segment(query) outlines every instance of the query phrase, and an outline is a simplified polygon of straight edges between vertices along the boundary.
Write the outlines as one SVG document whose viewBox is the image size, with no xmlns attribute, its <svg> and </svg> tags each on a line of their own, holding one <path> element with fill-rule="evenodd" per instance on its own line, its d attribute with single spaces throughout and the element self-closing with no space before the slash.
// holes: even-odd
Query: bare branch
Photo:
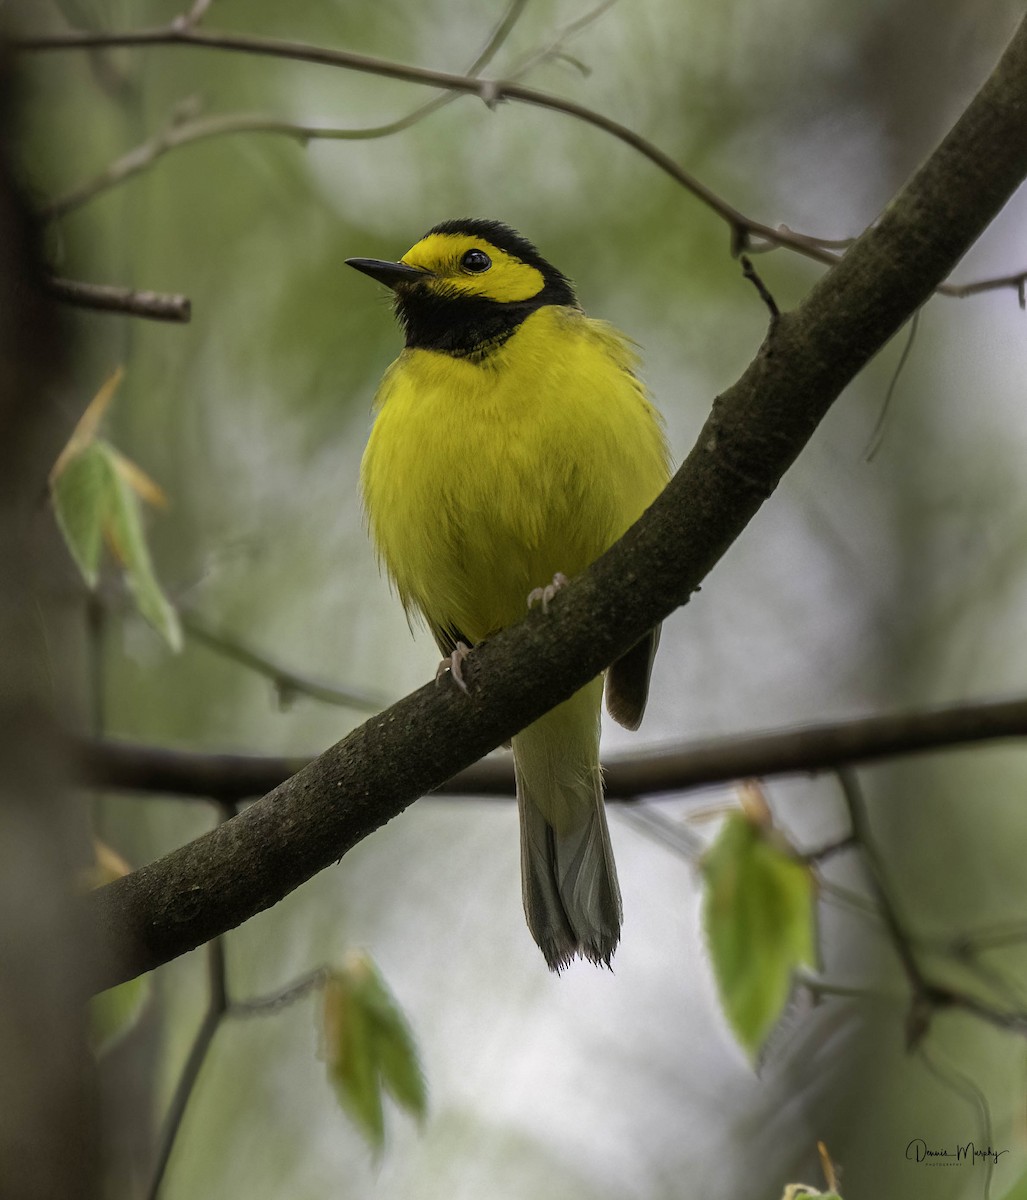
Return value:
<svg viewBox="0 0 1027 1200">
<path fill-rule="evenodd" d="M 855 773 L 844 769 L 836 773 L 848 808 L 853 838 L 859 843 L 881 917 L 910 985 L 912 997 L 906 1028 L 907 1048 L 918 1045 L 927 1031 L 933 1010 L 940 1002 L 939 994 L 927 981 L 921 969 L 903 923 L 899 918 L 871 832 L 862 791 Z"/>
<path fill-rule="evenodd" d="M 894 370 L 876 421 L 864 452 L 865 461 L 869 463 L 874 459 L 883 444 L 885 427 L 891 404 L 899 379 L 908 361 L 917 337 L 922 308 L 915 313 L 910 322 L 908 335 L 897 364 Z"/>
<path fill-rule="evenodd" d="M 148 1200 L 156 1200 L 188 1105 L 216 1034 L 228 1012 L 225 958 L 223 938 L 214 938 L 207 945 L 208 989 L 207 1007 L 176 1085 L 162 1131 L 154 1167 L 147 1192 Z"/>
<path fill-rule="evenodd" d="M 211 6 L 213 0 L 194 0 L 192 7 L 187 14 L 177 19 L 176 23 L 179 27 L 186 28 L 192 28 L 199 24 Z"/>
<path fill-rule="evenodd" d="M 973 704 L 909 714 L 883 716 L 693 742 L 659 752 L 609 760 L 603 765 L 607 800 L 629 802 L 742 779 L 813 773 L 850 765 L 998 740 L 1027 737 L 1027 699 Z M 94 787 L 141 792 L 152 792 L 197 798 L 244 800 L 271 791 L 311 760 L 251 755 L 216 754 L 160 748 L 110 740 L 97 740 L 81 745 L 82 781 Z M 436 796 L 513 797 L 513 768 L 507 758 L 490 758 L 471 766 L 435 789 Z"/>
<path fill-rule="evenodd" d="M 340 50 L 284 40 L 223 32 L 215 33 L 175 25 L 117 33 L 73 32 L 20 39 L 14 45 L 25 52 L 107 47 L 186 46 L 281 58 L 343 68 L 477 96 L 491 106 L 507 99 L 563 113 L 600 129 L 635 149 L 675 180 L 724 220 L 732 231 L 732 242 L 744 249 L 752 238 L 788 247 L 821 263 L 833 264 L 838 258 L 812 240 L 766 225 L 744 216 L 652 143 L 620 123 L 575 102 L 508 80 L 489 80 L 428 69 Z"/>
<path fill-rule="evenodd" d="M 187 323 L 191 316 L 191 303 L 186 296 L 171 294 L 164 294 L 121 287 L 93 284 L 52 277 L 47 282 L 49 289 L 57 299 L 75 306 L 162 321 Z"/>
<path fill-rule="evenodd" d="M 733 251 L 758 250 L 760 242 L 773 247 L 784 247 L 822 264 L 832 265 L 840 260 L 833 248 L 851 245 L 851 239 L 828 240 L 795 233 L 783 224 L 773 227 L 744 215 L 651 142 L 624 125 L 592 109 L 559 96 L 519 84 L 516 80 L 479 79 L 473 70 L 463 76 L 340 50 L 280 39 L 199 30 L 184 19 L 164 27 L 120 32 L 71 32 L 24 38 L 14 41 L 15 48 L 31 52 L 112 47 L 185 46 L 288 59 L 342 68 L 444 89 L 451 93 L 476 95 L 491 108 L 506 99 L 562 113 L 601 130 L 636 150 L 710 209 L 729 226 Z M 379 137 L 406 127 L 449 100 L 446 96 L 396 122 L 369 130 L 329 130 L 256 116 L 213 118 L 205 129 L 195 129 L 160 151 L 206 137 L 247 130 L 280 133 L 306 140 L 314 137 L 343 139 Z M 933 291 L 952 297 L 964 297 L 1003 287 L 1016 287 L 1025 306 L 1027 273 L 956 286 L 939 281 Z M 56 215 L 81 202 L 74 195 L 52 205 L 49 215 Z M 572 32 L 607 9 L 603 4 L 564 32 Z M 527 70 L 536 60 L 529 58 L 520 70 Z M 558 52 L 552 47 L 540 56 L 547 57 Z"/>
<path fill-rule="evenodd" d="M 909 982 L 912 995 L 906 1026 L 907 1045 L 910 1049 L 920 1046 L 935 1013 L 941 1009 L 958 1008 L 1002 1030 L 1027 1037 L 1027 1012 L 1011 1009 L 998 1009 L 975 995 L 933 980 L 922 969 L 915 950 L 916 942 L 901 919 L 870 829 L 864 798 L 855 773 L 842 769 L 837 774 L 849 812 L 853 836 L 860 846 L 883 923 Z"/>
<path fill-rule="evenodd" d="M 342 687 L 305 676 L 279 664 L 229 636 L 214 630 L 195 614 L 181 612 L 182 627 L 189 637 L 221 655 L 269 679 L 276 689 L 281 705 L 287 705 L 298 695 L 304 695 L 327 704 L 369 712 L 378 712 L 390 702 L 385 697 Z"/>
<path fill-rule="evenodd" d="M 1027 270 L 1015 274 L 981 280 L 961 285 L 950 285 L 946 288 L 947 293 L 958 298 L 968 297 L 992 290 L 1011 288 L 1017 291 L 1021 310 L 1027 308 Z"/>
<path fill-rule="evenodd" d="M 387 137 L 406 130 L 460 97 L 460 93 L 449 92 L 417 107 L 403 116 L 380 125 L 360 128 L 328 127 L 306 124 L 262 114 L 232 114 L 208 117 L 191 117 L 180 111 L 175 113 L 166 127 L 110 164 L 93 178 L 79 185 L 64 196 L 44 206 L 40 215 L 47 220 L 57 219 L 147 169 L 157 160 L 176 148 L 217 137 L 245 133 L 263 133 L 289 137 L 304 145 L 315 140 L 369 140 Z M 469 69 L 468 76 L 474 77 L 485 68 L 506 41 L 526 7 L 527 0 L 512 0 L 506 13 Z"/>
</svg>

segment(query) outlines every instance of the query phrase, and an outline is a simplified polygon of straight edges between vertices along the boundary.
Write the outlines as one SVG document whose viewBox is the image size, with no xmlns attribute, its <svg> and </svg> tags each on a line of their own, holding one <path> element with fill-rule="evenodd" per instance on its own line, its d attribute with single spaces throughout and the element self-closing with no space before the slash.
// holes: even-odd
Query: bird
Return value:
<svg viewBox="0 0 1027 1200">
<path fill-rule="evenodd" d="M 467 650 L 524 617 L 529 600 L 546 606 L 563 581 L 585 570 L 637 520 L 665 486 L 671 472 L 664 424 L 637 373 L 639 358 L 634 343 L 608 323 L 585 315 L 571 283 L 531 242 L 504 223 L 489 219 L 455 219 L 436 225 L 397 261 L 350 257 L 346 264 L 390 288 L 406 344 L 381 381 L 359 475 L 363 504 L 372 541 L 410 619 L 422 618 L 461 687 L 460 665 Z M 520 832 L 523 906 L 529 929 L 550 968 L 558 973 L 579 957 L 609 968 L 621 935 L 622 903 L 604 804 L 599 743 L 604 676 L 600 676 L 512 738 Z M 642 719 L 659 632 L 658 626 L 606 670 L 606 708 L 620 724 L 635 730 Z"/>
</svg>

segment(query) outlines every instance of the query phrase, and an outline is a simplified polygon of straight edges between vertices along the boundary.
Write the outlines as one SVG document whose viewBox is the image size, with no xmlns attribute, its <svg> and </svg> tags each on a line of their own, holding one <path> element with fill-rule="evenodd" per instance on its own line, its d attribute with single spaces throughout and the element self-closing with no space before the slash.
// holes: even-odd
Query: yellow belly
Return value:
<svg viewBox="0 0 1027 1200">
<path fill-rule="evenodd" d="M 528 593 L 558 572 L 571 576 L 585 568 L 631 525 L 663 488 L 668 475 L 667 451 L 659 418 L 632 372 L 634 356 L 625 340 L 610 327 L 570 309 L 547 306 L 530 315 L 504 345 L 480 363 L 423 350 L 406 350 L 388 371 L 376 400 L 377 415 L 360 470 L 364 500 L 376 546 L 408 609 L 418 609 L 436 630 L 455 630 L 475 643 L 523 616 Z"/>
</svg>

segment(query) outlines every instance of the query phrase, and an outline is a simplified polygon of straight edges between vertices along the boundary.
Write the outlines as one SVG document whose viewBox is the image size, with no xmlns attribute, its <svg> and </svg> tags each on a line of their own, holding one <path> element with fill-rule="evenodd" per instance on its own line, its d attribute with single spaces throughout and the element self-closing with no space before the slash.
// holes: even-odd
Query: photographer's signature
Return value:
<svg viewBox="0 0 1027 1200">
<path fill-rule="evenodd" d="M 975 1165 L 979 1162 L 997 1164 L 1002 1155 L 1009 1153 L 1008 1149 L 997 1150 L 992 1148 L 990 1142 L 986 1148 L 979 1149 L 973 1141 L 962 1144 L 957 1144 L 952 1148 L 932 1148 L 923 1138 L 917 1138 L 910 1141 L 906 1147 L 905 1156 L 907 1160 L 928 1165 L 942 1165 L 946 1166 Z"/>
</svg>

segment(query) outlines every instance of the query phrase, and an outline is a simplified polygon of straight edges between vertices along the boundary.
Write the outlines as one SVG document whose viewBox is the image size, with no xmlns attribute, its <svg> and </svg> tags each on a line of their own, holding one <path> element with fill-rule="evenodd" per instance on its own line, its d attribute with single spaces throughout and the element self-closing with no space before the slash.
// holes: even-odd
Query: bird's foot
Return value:
<svg viewBox="0 0 1027 1200">
<path fill-rule="evenodd" d="M 557 572 L 553 577 L 552 582 L 546 586 L 533 589 L 527 597 L 527 606 L 530 610 L 535 604 L 541 604 L 543 613 L 547 613 L 549 604 L 559 590 L 569 582 L 564 574 Z"/>
<path fill-rule="evenodd" d="M 444 659 L 439 664 L 435 675 L 436 684 L 448 672 L 456 684 L 464 693 L 468 695 L 468 688 L 462 674 L 462 663 L 470 651 L 470 647 L 462 641 L 458 641 L 455 648 L 449 657 Z"/>
</svg>

